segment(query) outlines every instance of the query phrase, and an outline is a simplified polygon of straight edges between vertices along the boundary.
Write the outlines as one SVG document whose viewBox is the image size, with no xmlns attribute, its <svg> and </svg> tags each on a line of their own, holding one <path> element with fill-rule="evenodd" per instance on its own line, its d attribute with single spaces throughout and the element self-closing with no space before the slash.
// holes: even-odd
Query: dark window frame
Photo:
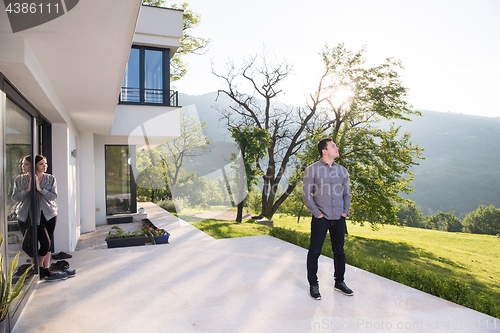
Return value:
<svg viewBox="0 0 500 333">
<path fill-rule="evenodd" d="M 104 148 L 105 158 L 105 163 L 106 165 L 107 151 L 107 147 L 111 146 L 118 147 L 128 147 L 129 151 L 130 165 L 130 213 L 124 213 L 110 214 L 106 211 L 108 211 L 107 200 L 108 196 L 107 179 L 107 171 L 105 166 L 105 199 L 106 205 L 105 209 L 106 213 L 106 216 L 111 216 L 119 214 L 128 214 L 137 213 L 137 187 L 135 178 L 134 173 L 134 167 L 132 167 L 136 165 L 136 145 L 116 144 L 105 144 Z"/>
<path fill-rule="evenodd" d="M 126 105 L 137 105 L 160 106 L 178 106 L 178 92 L 170 90 L 170 48 L 159 48 L 147 46 L 133 45 L 132 49 L 139 49 L 139 87 L 121 87 L 121 90 L 118 103 Z M 145 88 L 146 79 L 145 66 L 146 68 L 145 57 L 146 50 L 158 51 L 162 51 L 162 87 L 163 97 L 162 102 L 158 103 L 146 102 L 146 91 L 149 90 Z M 122 100 L 122 93 L 128 89 L 139 89 L 139 102 Z"/>
</svg>

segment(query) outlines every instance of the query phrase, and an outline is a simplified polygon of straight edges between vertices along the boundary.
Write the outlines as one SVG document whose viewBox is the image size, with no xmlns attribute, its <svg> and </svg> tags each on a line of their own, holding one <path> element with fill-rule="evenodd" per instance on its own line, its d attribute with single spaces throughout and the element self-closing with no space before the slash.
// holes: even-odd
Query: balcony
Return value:
<svg viewBox="0 0 500 333">
<path fill-rule="evenodd" d="M 122 86 L 118 104 L 141 105 L 161 106 L 165 106 L 178 107 L 178 92 L 173 90 L 150 89 L 123 87 Z"/>
</svg>

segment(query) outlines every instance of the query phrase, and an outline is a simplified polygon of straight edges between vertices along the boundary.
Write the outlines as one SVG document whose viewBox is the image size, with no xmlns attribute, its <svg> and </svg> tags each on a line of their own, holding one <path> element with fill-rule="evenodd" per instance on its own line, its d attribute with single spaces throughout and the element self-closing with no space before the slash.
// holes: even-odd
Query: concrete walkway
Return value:
<svg viewBox="0 0 500 333">
<path fill-rule="evenodd" d="M 320 257 L 319 275 L 323 300 L 316 301 L 309 297 L 305 269 L 306 250 L 269 236 L 216 240 L 150 203 L 146 208 L 149 219 L 157 226 L 168 230 L 171 235 L 170 244 L 113 249 L 104 249 L 88 246 L 72 253 L 73 258 L 68 260 L 77 271 L 76 277 L 64 281 L 39 283 L 29 302 L 14 329 L 14 333 L 48 332 L 52 333 L 103 332 L 175 332 L 332 332 L 500 332 L 500 320 L 454 304 L 351 266 L 347 267 L 346 282 L 354 291 L 354 297 L 347 297 L 332 289 L 332 259 Z"/>
</svg>

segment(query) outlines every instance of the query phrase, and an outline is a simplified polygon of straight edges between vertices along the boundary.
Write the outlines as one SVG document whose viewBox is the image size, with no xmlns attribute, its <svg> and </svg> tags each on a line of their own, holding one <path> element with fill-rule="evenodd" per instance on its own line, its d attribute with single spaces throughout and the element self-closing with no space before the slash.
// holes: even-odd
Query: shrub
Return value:
<svg viewBox="0 0 500 333">
<path fill-rule="evenodd" d="M 184 199 L 182 198 L 175 198 L 173 199 L 167 199 L 158 201 L 158 205 L 164 209 L 171 213 L 181 213 L 184 208 L 186 204 Z"/>
<path fill-rule="evenodd" d="M 468 214 L 464 219 L 464 226 L 466 231 L 472 233 L 479 234 L 483 234 L 496 235 L 500 227 L 500 209 L 496 209 L 495 206 L 491 205 L 488 207 L 481 205 L 477 210 Z"/>
</svg>

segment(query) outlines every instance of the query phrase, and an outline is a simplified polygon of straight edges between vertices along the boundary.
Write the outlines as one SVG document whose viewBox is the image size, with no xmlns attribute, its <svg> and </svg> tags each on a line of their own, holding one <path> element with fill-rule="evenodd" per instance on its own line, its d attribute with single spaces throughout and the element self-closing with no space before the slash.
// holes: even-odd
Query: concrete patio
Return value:
<svg viewBox="0 0 500 333">
<path fill-rule="evenodd" d="M 113 249 L 107 249 L 104 242 L 106 227 L 82 236 L 73 258 L 68 260 L 77 273 L 75 278 L 52 283 L 40 282 L 15 327 L 14 333 L 47 332 L 53 333 L 100 332 L 303 332 L 327 332 L 331 331 L 354 332 L 370 331 L 375 332 L 500 332 L 500 320 L 449 302 L 348 265 L 346 273 L 346 282 L 354 291 L 354 297 L 347 297 L 332 289 L 332 259 L 320 257 L 320 287 L 323 299 L 317 302 L 309 296 L 305 270 L 306 250 L 270 236 L 262 236 L 217 240 L 152 204 L 146 204 L 147 217 L 157 226 L 171 232 L 170 244 Z"/>
</svg>

